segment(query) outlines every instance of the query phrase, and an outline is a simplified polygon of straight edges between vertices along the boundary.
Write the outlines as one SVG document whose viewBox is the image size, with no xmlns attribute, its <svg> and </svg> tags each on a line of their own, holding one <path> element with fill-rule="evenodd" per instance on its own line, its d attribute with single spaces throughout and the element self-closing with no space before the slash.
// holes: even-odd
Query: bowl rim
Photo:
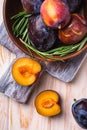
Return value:
<svg viewBox="0 0 87 130">
<path fill-rule="evenodd" d="M 20 46 L 16 41 L 15 39 L 19 40 L 15 37 L 16 38 L 14 38 L 9 29 L 8 24 L 7 26 L 6 12 L 6 5 L 8 0 L 4 0 L 3 5 L 3 18 L 6 29 L 9 36 L 13 43 L 22 51 L 28 55 L 31 56 L 31 55 L 26 47 L 25 48 Z M 71 53 L 65 56 L 54 56 L 54 58 L 57 58 L 63 60 L 67 60 L 75 57 L 79 55 L 84 52 L 87 48 L 87 43 L 81 50 Z M 43 59 L 39 56 L 39 55 L 32 51 L 34 58 L 40 59 L 41 60 L 45 60 Z M 51 59 L 50 58 L 46 58 L 45 61 L 55 61 Z M 23 44 L 20 40 L 19 42 L 22 44 Z M 58 60 L 54 60 L 56 61 Z"/>
</svg>

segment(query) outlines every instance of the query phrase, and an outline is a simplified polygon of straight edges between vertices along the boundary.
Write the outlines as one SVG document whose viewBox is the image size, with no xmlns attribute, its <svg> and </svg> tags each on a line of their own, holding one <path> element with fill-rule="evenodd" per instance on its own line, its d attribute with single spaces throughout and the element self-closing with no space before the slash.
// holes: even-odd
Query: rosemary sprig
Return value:
<svg viewBox="0 0 87 130">
<path fill-rule="evenodd" d="M 22 11 L 24 12 L 20 12 L 12 17 L 10 18 L 12 19 L 16 19 L 21 17 L 22 15 L 22 17 L 28 14 L 27 13 L 26 11 Z"/>
<path fill-rule="evenodd" d="M 60 55 L 60 56 L 64 56 L 70 53 L 71 53 L 76 50 L 78 51 L 79 47 L 80 47 L 84 44 L 85 45 L 87 41 L 87 37 L 85 37 L 82 41 L 75 45 L 72 45 L 60 47 L 56 49 L 50 50 L 52 51 L 42 52 L 40 51 L 28 44 L 21 39 L 20 40 L 25 46 L 29 48 L 33 51 L 40 55 L 44 56 L 45 57 L 51 58 L 52 57 L 53 59 L 53 56 Z"/>
<path fill-rule="evenodd" d="M 19 13 L 18 14 L 13 16 L 11 19 L 15 20 L 14 21 L 12 28 L 13 31 L 15 36 L 19 38 L 20 40 L 26 47 L 30 52 L 32 54 L 31 50 L 37 54 L 42 58 L 44 59 L 48 58 L 52 60 L 62 60 L 53 56 L 60 56 L 62 57 L 74 52 L 79 51 L 82 49 L 87 42 L 87 36 L 81 41 L 79 43 L 71 45 L 63 46 L 53 49 L 50 50 L 45 52 L 42 52 L 38 50 L 34 47 L 31 45 L 30 40 L 28 34 L 28 22 L 30 17 L 32 17 L 32 14 L 28 14 L 28 13 L 24 11 Z"/>
</svg>

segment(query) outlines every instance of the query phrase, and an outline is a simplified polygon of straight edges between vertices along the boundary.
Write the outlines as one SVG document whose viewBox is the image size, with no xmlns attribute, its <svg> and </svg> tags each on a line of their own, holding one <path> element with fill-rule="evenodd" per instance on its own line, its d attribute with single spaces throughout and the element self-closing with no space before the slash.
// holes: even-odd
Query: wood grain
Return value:
<svg viewBox="0 0 87 130">
<path fill-rule="evenodd" d="M 32 94 L 29 101 L 27 105 L 22 105 L 13 101 L 9 99 L 5 96 L 1 94 L 0 95 L 0 130 L 83 130 L 83 129 L 79 127 L 73 118 L 71 111 L 71 106 L 74 101 L 74 99 L 87 98 L 87 58 L 86 58 L 78 73 L 77 74 L 75 79 L 70 83 L 65 83 L 55 78 L 54 78 L 45 72 L 40 79 L 40 82 L 38 83 L 36 88 Z M 47 89 L 51 89 L 55 90 L 60 93 L 61 99 L 61 105 L 62 111 L 61 115 L 51 118 L 41 116 L 37 113 L 34 105 L 34 101 L 37 94 L 42 91 Z M 5 69 L 9 63 L 12 59 L 11 53 L 3 49 L 5 48 L 0 47 L 0 76 L 2 75 L 5 70 Z M 4 0 L 0 0 L 0 8 L 2 11 L 2 4 Z M 0 22 L 1 24 L 2 15 L 1 10 L 0 13 Z M 3 65 L 6 64 L 5 66 Z"/>
<path fill-rule="evenodd" d="M 8 121 L 9 117 L 9 113 L 8 115 L 9 111 L 9 102 L 8 98 L 0 93 L 0 130 L 8 130 L 9 124 L 8 126 L 9 121 L 8 123 L 9 119 Z M 5 48 L 0 45 L 0 79 L 1 77 L 4 73 L 13 59 L 15 58 L 15 55 L 14 54 L 10 52 Z"/>
<path fill-rule="evenodd" d="M 1 77 L 5 72 L 12 61 L 14 58 L 15 60 L 16 55 L 15 55 L 9 51 L 5 48 L 0 45 L 0 79 Z"/>
<path fill-rule="evenodd" d="M 1 121 L 0 126 L 0 130 L 45 130 L 82 130 L 76 123 L 74 119 L 73 118 L 71 111 L 71 106 L 73 103 L 75 98 L 76 99 L 83 98 L 83 97 L 87 98 L 87 88 L 86 84 L 87 78 L 87 57 L 86 59 L 81 67 L 81 68 L 77 74 L 75 79 L 70 83 L 65 83 L 55 78 L 54 78 L 45 72 L 43 74 L 40 78 L 40 79 L 29 100 L 28 104 L 24 105 L 17 103 L 11 100 L 4 96 L 0 95 L 0 119 Z M 61 103 L 62 113 L 58 116 L 51 118 L 41 116 L 37 113 L 34 105 L 34 101 L 37 94 L 42 91 L 48 89 L 52 89 L 57 91 L 60 95 L 61 99 Z M 14 56 L 13 54 L 2 47 L 0 45 L 0 71 L 4 71 L 3 65 L 6 64 L 5 68 L 8 65 Z"/>
</svg>

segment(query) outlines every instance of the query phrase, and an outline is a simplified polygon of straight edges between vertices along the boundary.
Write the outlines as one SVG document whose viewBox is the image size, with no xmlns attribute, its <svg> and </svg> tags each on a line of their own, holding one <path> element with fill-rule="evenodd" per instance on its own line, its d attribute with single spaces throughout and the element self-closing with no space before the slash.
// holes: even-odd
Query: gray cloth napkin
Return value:
<svg viewBox="0 0 87 130">
<path fill-rule="evenodd" d="M 43 71 L 46 71 L 51 75 L 65 82 L 69 82 L 73 80 L 78 71 L 86 56 L 86 52 L 83 53 L 75 58 L 70 59 L 64 62 L 59 61 L 57 62 L 46 62 L 40 61 L 40 63 L 42 66 L 42 70 L 40 76 L 42 75 Z M 17 84 L 12 77 L 11 72 L 11 68 L 12 64 L 14 61 L 10 64 L 10 65 L 5 73 L 0 80 L 0 92 L 4 93 L 6 95 L 14 100 L 16 100 L 18 102 L 22 103 L 26 103 L 28 99 L 35 87 L 36 86 L 37 88 L 37 82 L 31 86 L 29 87 L 24 87 Z M 24 53 L 17 47 L 15 46 L 9 37 L 6 31 L 4 24 L 2 22 L 2 25 L 0 27 L 0 44 L 1 44 L 15 54 L 16 54 L 16 58 L 23 57 L 30 57 L 28 56 Z M 38 79 L 39 81 L 39 78 Z"/>
<path fill-rule="evenodd" d="M 25 87 L 18 84 L 16 82 L 13 78 L 11 73 L 12 65 L 14 61 L 21 57 L 29 57 L 30 59 L 30 56 L 29 56 L 24 53 L 17 47 L 13 44 L 8 35 L 5 28 L 4 24 L 2 24 L 0 28 L 0 34 L 1 32 L 0 39 L 0 44 L 5 47 L 13 53 L 16 54 L 16 57 L 8 67 L 7 71 L 6 71 L 0 79 L 0 92 L 4 93 L 7 96 L 20 103 L 26 103 L 28 100 L 34 89 L 36 85 L 39 80 L 39 78 L 43 72 L 44 70 L 44 66 L 43 62 L 40 61 L 41 67 L 42 65 L 42 70 L 39 76 L 37 81 L 32 85 L 28 87 Z"/>
<path fill-rule="evenodd" d="M 18 59 L 16 57 L 16 60 L 15 58 L 9 66 L 7 70 L 3 75 L 0 80 L 0 92 L 4 93 L 6 95 L 16 101 L 22 103 L 26 103 L 31 94 L 34 89 L 36 85 L 39 80 L 40 77 L 43 72 L 44 68 L 43 70 L 43 66 L 42 65 L 42 70 L 36 82 L 30 86 L 29 87 L 25 87 L 18 84 L 16 82 L 13 78 L 11 71 L 13 62 Z"/>
</svg>

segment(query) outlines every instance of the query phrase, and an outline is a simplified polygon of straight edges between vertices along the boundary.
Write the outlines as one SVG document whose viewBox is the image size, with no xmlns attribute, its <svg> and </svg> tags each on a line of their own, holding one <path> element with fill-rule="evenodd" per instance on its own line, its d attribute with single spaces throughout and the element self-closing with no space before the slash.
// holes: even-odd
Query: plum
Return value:
<svg viewBox="0 0 87 130">
<path fill-rule="evenodd" d="M 32 45 L 37 48 L 37 49 L 41 51 L 45 51 L 49 50 L 53 46 L 57 36 L 55 32 L 56 31 L 46 26 L 43 21 L 40 15 L 36 15 L 38 16 L 32 16 L 30 20 L 29 21 L 29 28 L 28 26 L 29 37 Z"/>
<path fill-rule="evenodd" d="M 30 58 L 24 57 L 20 57 L 22 58 L 19 58 L 13 63 L 12 68 L 12 75 L 15 81 L 19 84 L 23 86 L 27 86 L 25 87 L 31 86 L 34 82 L 35 84 L 35 82 L 37 79 L 41 71 L 41 65 L 36 61 Z"/>
<path fill-rule="evenodd" d="M 83 98 L 84 99 L 80 99 L 75 102 L 72 106 L 72 113 L 76 121 L 82 128 L 87 129 L 87 99 Z"/>
<path fill-rule="evenodd" d="M 21 2 L 23 6 L 24 10 L 31 14 L 35 14 L 40 12 L 40 7 L 43 1 L 44 0 L 21 0 Z"/>
<path fill-rule="evenodd" d="M 59 95 L 56 91 L 52 90 L 46 90 L 41 92 L 36 96 L 35 101 L 35 106 L 38 113 L 43 116 L 47 116 L 50 117 L 55 116 L 61 113 L 60 99 Z"/>
<path fill-rule="evenodd" d="M 63 29 L 59 30 L 59 31 L 58 35 L 60 40 L 64 43 L 67 44 L 71 44 L 78 43 L 80 41 L 86 36 L 87 32 L 87 26 L 86 21 L 82 15 L 78 14 L 73 14 L 72 17 L 72 19 L 69 25 Z"/>
<path fill-rule="evenodd" d="M 82 0 L 61 0 L 64 2 L 68 5 L 69 8 L 71 13 L 76 11 L 80 9 L 79 8 L 82 2 Z"/>
<path fill-rule="evenodd" d="M 71 16 L 68 6 L 63 2 L 59 0 L 45 0 L 42 4 L 40 10 L 41 15 L 43 20 L 46 25 L 52 28 L 56 28 L 60 29 L 65 27 L 69 22 L 71 18 Z"/>
</svg>

